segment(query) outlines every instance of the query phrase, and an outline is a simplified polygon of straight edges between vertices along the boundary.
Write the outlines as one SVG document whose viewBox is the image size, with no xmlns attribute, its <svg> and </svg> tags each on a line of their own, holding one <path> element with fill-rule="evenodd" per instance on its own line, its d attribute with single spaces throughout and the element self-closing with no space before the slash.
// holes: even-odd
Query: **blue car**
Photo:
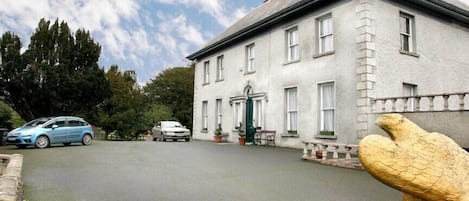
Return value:
<svg viewBox="0 0 469 201">
<path fill-rule="evenodd" d="M 67 146 L 74 142 L 80 142 L 84 145 L 90 145 L 94 136 L 91 125 L 81 118 L 68 116 L 63 116 L 59 117 L 55 117 L 39 118 L 27 123 L 21 127 L 20 127 L 9 132 L 6 138 L 6 144 L 15 145 L 19 148 L 25 148 L 30 145 L 32 145 L 38 148 L 43 148 L 48 147 L 52 144 L 62 143 Z"/>
</svg>

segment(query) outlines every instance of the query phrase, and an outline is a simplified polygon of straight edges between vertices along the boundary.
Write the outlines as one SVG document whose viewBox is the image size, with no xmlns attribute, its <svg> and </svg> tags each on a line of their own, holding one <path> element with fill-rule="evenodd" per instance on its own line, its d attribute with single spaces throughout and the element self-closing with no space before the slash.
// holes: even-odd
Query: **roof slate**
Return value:
<svg viewBox="0 0 469 201">
<path fill-rule="evenodd" d="M 313 2 L 334 2 L 331 0 L 270 0 L 263 3 L 223 32 L 208 43 L 207 45 L 196 52 L 188 56 L 187 58 L 193 60 L 211 51 L 215 48 L 222 46 L 226 39 L 240 34 L 249 29 L 259 26 L 258 23 L 280 13 L 286 12 L 287 10 L 301 6 L 301 5 Z M 420 4 L 436 5 L 446 11 L 457 12 L 458 14 L 463 16 L 464 20 L 469 20 L 469 7 L 468 5 L 457 0 L 414 0 L 410 1 L 406 0 L 391 0 L 398 2 L 402 1 L 411 2 L 421 2 L 419 3 L 415 3 L 416 5 Z"/>
</svg>

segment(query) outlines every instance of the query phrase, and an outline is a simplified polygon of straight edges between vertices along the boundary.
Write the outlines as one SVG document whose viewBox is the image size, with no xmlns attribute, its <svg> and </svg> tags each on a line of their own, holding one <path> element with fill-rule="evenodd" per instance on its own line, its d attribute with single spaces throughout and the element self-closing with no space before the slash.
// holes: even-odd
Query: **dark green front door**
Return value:
<svg viewBox="0 0 469 201">
<path fill-rule="evenodd" d="M 246 104 L 246 142 L 254 142 L 254 135 L 256 131 L 256 129 L 253 124 L 253 101 L 251 97 L 248 97 Z"/>
</svg>

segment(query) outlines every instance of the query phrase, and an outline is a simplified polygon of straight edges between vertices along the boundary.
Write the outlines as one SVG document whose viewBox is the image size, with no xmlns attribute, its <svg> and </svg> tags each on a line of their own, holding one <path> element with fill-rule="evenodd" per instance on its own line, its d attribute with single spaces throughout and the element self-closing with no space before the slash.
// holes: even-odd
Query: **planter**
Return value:
<svg viewBox="0 0 469 201">
<path fill-rule="evenodd" d="M 216 143 L 220 143 L 222 140 L 222 136 L 220 135 L 216 135 L 215 134 L 214 139 Z"/>
<path fill-rule="evenodd" d="M 245 137 L 240 137 L 238 138 L 239 140 L 239 144 L 241 145 L 245 145 L 246 139 Z"/>
<path fill-rule="evenodd" d="M 322 159 L 323 157 L 323 151 L 317 150 L 315 153 L 317 159 Z"/>
</svg>

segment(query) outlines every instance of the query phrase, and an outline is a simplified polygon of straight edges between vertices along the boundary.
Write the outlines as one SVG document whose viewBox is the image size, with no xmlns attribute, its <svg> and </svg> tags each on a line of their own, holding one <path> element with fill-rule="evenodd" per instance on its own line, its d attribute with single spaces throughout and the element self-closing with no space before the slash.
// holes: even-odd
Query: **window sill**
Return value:
<svg viewBox="0 0 469 201">
<path fill-rule="evenodd" d="M 400 54 L 402 54 L 412 56 L 418 58 L 419 58 L 419 54 L 418 54 L 414 52 L 410 52 L 403 50 L 399 50 Z"/>
<path fill-rule="evenodd" d="M 255 70 L 253 71 L 245 72 L 244 75 L 254 74 L 256 71 Z"/>
<path fill-rule="evenodd" d="M 202 132 L 200 133 L 208 133 L 208 130 L 204 129 L 200 131 Z"/>
<path fill-rule="evenodd" d="M 202 86 L 205 86 L 211 84 L 209 82 L 207 83 L 203 83 Z"/>
<path fill-rule="evenodd" d="M 313 55 L 313 58 L 319 58 L 325 56 L 331 55 L 335 53 L 335 51 L 329 51 L 327 52 L 321 53 Z"/>
<path fill-rule="evenodd" d="M 331 136 L 325 135 L 316 135 L 315 138 L 318 139 L 337 139 L 337 136 L 335 135 Z"/>
<path fill-rule="evenodd" d="M 219 79 L 219 80 L 214 81 L 216 82 L 221 82 L 225 80 L 223 79 Z"/>
<path fill-rule="evenodd" d="M 283 64 L 285 66 L 291 64 L 300 62 L 300 59 L 295 59 L 297 60 L 287 61 Z"/>
<path fill-rule="evenodd" d="M 299 138 L 299 134 L 281 134 L 281 137 L 284 138 Z"/>
</svg>

